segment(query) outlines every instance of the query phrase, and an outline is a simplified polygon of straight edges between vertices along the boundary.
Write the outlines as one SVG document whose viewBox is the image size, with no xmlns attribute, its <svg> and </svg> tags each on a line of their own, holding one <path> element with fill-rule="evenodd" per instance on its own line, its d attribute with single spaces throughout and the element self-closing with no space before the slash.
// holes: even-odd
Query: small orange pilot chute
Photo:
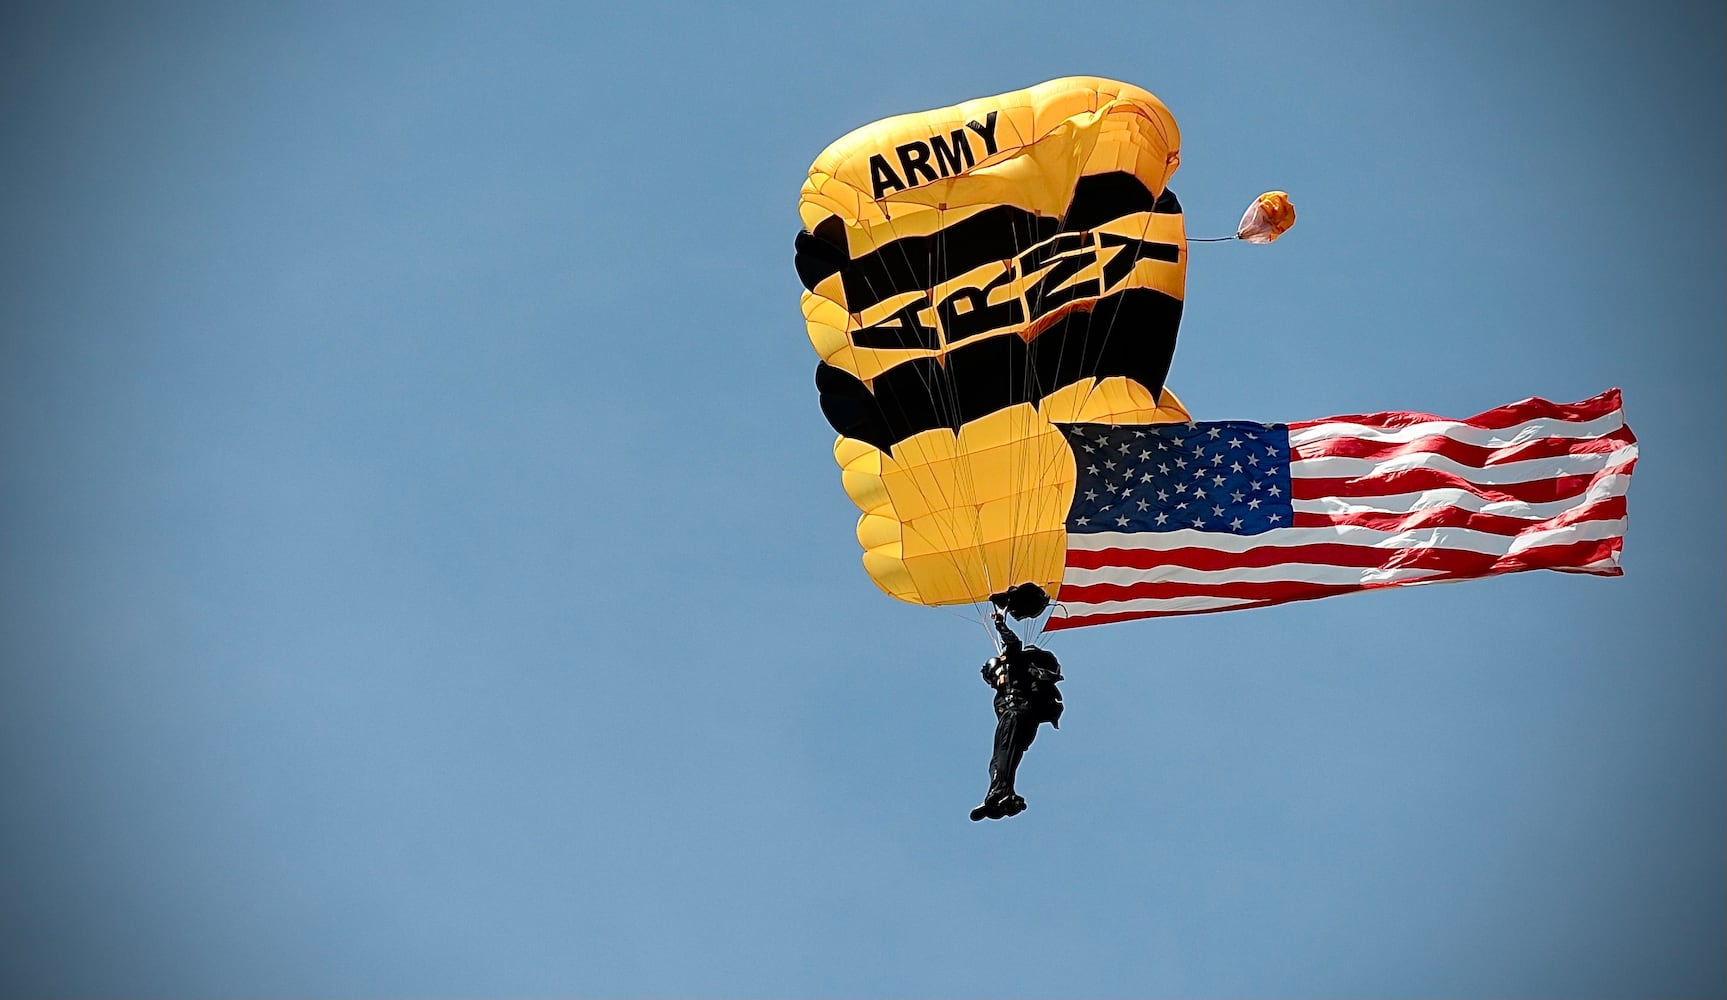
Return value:
<svg viewBox="0 0 1727 1000">
<path fill-rule="evenodd" d="M 1236 238 L 1246 242 L 1262 244 L 1271 243 L 1293 226 L 1295 222 L 1295 209 L 1286 191 L 1270 191 L 1261 195 L 1248 207 L 1238 226 Z"/>
</svg>

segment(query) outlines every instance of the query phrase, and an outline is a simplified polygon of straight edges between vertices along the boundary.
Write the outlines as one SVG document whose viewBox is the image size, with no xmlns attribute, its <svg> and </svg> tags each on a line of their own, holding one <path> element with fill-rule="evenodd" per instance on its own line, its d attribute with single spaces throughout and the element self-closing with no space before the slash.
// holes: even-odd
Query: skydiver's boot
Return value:
<svg viewBox="0 0 1727 1000">
<path fill-rule="evenodd" d="M 975 807 L 969 813 L 970 820 L 976 822 L 986 818 L 1000 818 L 1000 814 L 992 800 L 987 800 Z"/>
<path fill-rule="evenodd" d="M 1003 792 L 992 788 L 983 802 L 971 811 L 970 817 L 973 822 L 983 819 L 1000 819 L 1015 815 L 1024 810 L 1024 800 L 1010 790 Z"/>
</svg>

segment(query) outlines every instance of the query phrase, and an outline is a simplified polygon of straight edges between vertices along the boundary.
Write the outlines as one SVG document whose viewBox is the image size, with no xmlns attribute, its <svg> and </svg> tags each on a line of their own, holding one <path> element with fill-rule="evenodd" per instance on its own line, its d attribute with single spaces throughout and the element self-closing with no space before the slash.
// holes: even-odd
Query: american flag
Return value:
<svg viewBox="0 0 1727 1000">
<path fill-rule="evenodd" d="M 1077 460 L 1078 480 L 1069 516 L 1066 566 L 1050 630 L 1139 618 L 1245 609 L 1382 587 L 1446 582 L 1535 568 L 1618 576 L 1626 519 L 1626 495 L 1637 454 L 1636 440 L 1624 420 L 1618 389 L 1581 402 L 1561 405 L 1534 397 L 1461 420 L 1397 411 L 1285 424 L 1232 421 L 1133 426 L 1062 424 Z"/>
</svg>

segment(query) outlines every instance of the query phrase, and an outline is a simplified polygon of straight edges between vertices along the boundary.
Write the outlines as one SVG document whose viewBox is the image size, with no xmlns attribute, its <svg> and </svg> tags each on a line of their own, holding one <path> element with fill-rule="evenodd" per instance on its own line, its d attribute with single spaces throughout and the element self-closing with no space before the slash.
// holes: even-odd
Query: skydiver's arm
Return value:
<svg viewBox="0 0 1727 1000">
<path fill-rule="evenodd" d="M 997 630 L 1003 641 L 1004 652 L 1010 654 L 1019 652 L 1022 647 L 1021 639 L 1006 625 L 1002 614 L 998 611 L 992 614 L 992 619 Z"/>
</svg>

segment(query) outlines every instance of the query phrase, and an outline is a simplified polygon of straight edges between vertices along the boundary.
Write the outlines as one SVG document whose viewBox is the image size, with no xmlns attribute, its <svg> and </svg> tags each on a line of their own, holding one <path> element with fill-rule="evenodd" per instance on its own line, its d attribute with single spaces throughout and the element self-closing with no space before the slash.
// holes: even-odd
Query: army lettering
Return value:
<svg viewBox="0 0 1727 1000">
<path fill-rule="evenodd" d="M 917 185 L 956 175 L 976 165 L 976 158 L 967 135 L 967 129 L 978 135 L 984 146 L 986 158 L 998 151 L 996 132 L 998 112 L 990 111 L 982 124 L 972 119 L 945 137 L 938 134 L 925 141 L 914 141 L 894 147 L 899 167 L 898 174 L 882 154 L 872 154 L 869 161 L 873 199 L 880 200 L 889 190 L 904 190 Z"/>
<path fill-rule="evenodd" d="M 959 289 L 935 303 L 927 293 L 906 302 L 884 320 L 853 331 L 852 342 L 857 348 L 936 350 L 985 333 L 1025 325 L 1079 300 L 1097 298 L 1123 284 L 1139 261 L 1179 262 L 1179 247 L 1175 244 L 1142 240 L 1113 233 L 1062 233 L 1029 249 L 982 287 Z M 1021 293 L 1010 289 L 1017 275 L 1028 280 Z M 934 326 L 924 316 L 933 308 Z M 1004 288 L 1009 290 L 999 301 L 992 301 Z M 1100 252 L 1108 256 L 1099 267 Z"/>
</svg>

